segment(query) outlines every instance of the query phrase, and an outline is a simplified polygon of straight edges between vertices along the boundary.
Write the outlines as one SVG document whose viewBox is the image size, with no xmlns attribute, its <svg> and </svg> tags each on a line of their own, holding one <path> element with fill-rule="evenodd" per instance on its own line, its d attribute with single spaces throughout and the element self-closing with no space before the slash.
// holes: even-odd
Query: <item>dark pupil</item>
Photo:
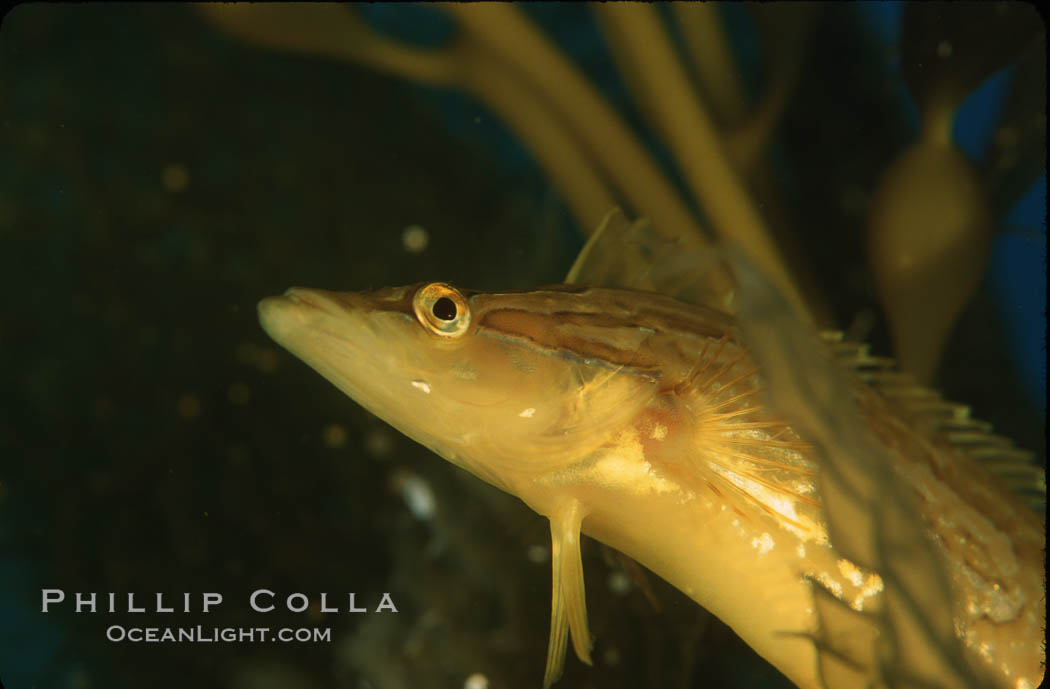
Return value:
<svg viewBox="0 0 1050 689">
<path fill-rule="evenodd" d="M 451 321 L 456 317 L 457 311 L 455 303 L 450 299 L 446 297 L 441 297 L 433 304 L 432 311 L 435 317 L 445 321 Z"/>
</svg>

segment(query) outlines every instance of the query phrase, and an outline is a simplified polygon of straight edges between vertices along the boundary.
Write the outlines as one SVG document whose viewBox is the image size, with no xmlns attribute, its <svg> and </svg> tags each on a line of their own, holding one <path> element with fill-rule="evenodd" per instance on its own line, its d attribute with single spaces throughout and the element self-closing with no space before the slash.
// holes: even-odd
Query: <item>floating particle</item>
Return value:
<svg viewBox="0 0 1050 689">
<path fill-rule="evenodd" d="M 619 569 L 610 573 L 607 580 L 607 584 L 610 591 L 618 595 L 624 595 L 630 591 L 631 587 L 631 583 L 628 575 Z"/>
<path fill-rule="evenodd" d="M 394 445 L 394 440 L 391 434 L 384 429 L 375 429 L 370 431 L 365 435 L 364 442 L 364 448 L 366 452 L 374 457 L 381 458 L 391 455 Z"/>
<path fill-rule="evenodd" d="M 412 224 L 406 227 L 402 232 L 402 242 L 405 250 L 411 253 L 421 253 L 426 249 L 429 243 L 429 234 L 426 229 L 419 225 Z"/>
<path fill-rule="evenodd" d="M 163 168 L 161 175 L 162 186 L 166 191 L 174 193 L 180 193 L 184 191 L 188 188 L 189 180 L 189 173 L 185 166 L 180 164 L 169 164 Z"/>
<path fill-rule="evenodd" d="M 610 666 L 615 666 L 620 663 L 621 657 L 617 648 L 613 647 L 608 647 L 603 654 L 603 661 Z"/>
<path fill-rule="evenodd" d="M 325 445 L 331 448 L 340 448 L 346 445 L 347 435 L 346 431 L 341 425 L 332 423 L 325 427 L 322 432 L 322 438 Z"/>
<path fill-rule="evenodd" d="M 942 40 L 937 46 L 936 51 L 938 58 L 945 59 L 951 57 L 953 50 L 952 44 L 947 40 Z"/>
<path fill-rule="evenodd" d="M 533 563 L 540 564 L 547 562 L 549 558 L 549 551 L 544 545 L 534 544 L 528 547 L 526 553 L 527 558 Z"/>
<path fill-rule="evenodd" d="M 229 386 L 227 393 L 227 397 L 230 403 L 236 405 L 244 405 L 251 399 L 251 390 L 244 382 L 236 381 Z"/>
<path fill-rule="evenodd" d="M 201 406 L 199 398 L 192 394 L 187 393 L 180 396 L 177 402 L 177 410 L 180 416 L 187 419 L 195 418 L 200 415 Z"/>
<path fill-rule="evenodd" d="M 489 689 L 490 685 L 488 679 L 484 674 L 478 673 L 474 673 L 467 677 L 463 685 L 463 689 Z"/>
<path fill-rule="evenodd" d="M 396 491 L 400 493 L 411 513 L 418 519 L 426 521 L 432 518 L 436 508 L 436 500 L 428 483 L 420 476 L 404 470 L 398 470 L 391 475 L 390 484 Z"/>
<path fill-rule="evenodd" d="M 235 359 L 239 364 L 248 365 L 253 365 L 261 371 L 268 373 L 276 369 L 279 361 L 278 353 L 273 349 L 269 347 L 261 347 L 250 341 L 243 341 L 237 347 L 235 351 Z"/>
<path fill-rule="evenodd" d="M 278 355 L 272 348 L 262 348 L 257 350 L 254 363 L 259 370 L 266 373 L 272 372 L 276 369 L 278 361 Z"/>
</svg>

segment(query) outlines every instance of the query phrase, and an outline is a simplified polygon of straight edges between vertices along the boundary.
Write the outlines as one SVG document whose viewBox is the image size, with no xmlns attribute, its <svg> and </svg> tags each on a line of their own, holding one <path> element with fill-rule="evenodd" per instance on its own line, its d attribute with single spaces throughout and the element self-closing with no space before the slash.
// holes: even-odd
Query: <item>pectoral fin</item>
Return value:
<svg viewBox="0 0 1050 689">
<path fill-rule="evenodd" d="M 552 542 L 552 606 L 551 629 L 547 662 L 543 686 L 547 689 L 561 676 L 565 659 L 568 637 L 570 632 L 576 654 L 584 663 L 591 664 L 590 652 L 592 645 L 587 620 L 582 562 L 580 548 L 580 532 L 584 511 L 579 501 L 569 500 L 550 515 Z"/>
</svg>

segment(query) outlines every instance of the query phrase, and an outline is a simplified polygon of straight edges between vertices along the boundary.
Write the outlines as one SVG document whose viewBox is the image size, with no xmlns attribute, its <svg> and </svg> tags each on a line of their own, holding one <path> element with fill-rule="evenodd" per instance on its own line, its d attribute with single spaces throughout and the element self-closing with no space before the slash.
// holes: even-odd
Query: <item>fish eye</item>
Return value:
<svg viewBox="0 0 1050 689">
<path fill-rule="evenodd" d="M 413 299 L 413 310 L 420 323 L 432 333 L 443 337 L 454 338 L 465 334 L 470 324 L 470 310 L 465 298 L 454 288 L 444 283 L 431 283 L 419 289 Z"/>
<path fill-rule="evenodd" d="M 433 315 L 442 320 L 447 321 L 454 320 L 457 314 L 457 309 L 455 303 L 447 297 L 442 297 L 433 303 L 432 311 Z"/>
</svg>

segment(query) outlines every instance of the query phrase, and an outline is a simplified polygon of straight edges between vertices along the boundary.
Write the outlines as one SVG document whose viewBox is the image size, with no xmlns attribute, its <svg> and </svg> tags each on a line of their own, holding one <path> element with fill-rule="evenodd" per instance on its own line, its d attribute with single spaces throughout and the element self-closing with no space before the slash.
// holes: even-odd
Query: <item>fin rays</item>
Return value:
<svg viewBox="0 0 1050 689">
<path fill-rule="evenodd" d="M 910 375 L 896 370 L 896 362 L 890 358 L 870 356 L 867 345 L 844 340 L 840 332 L 826 332 L 821 334 L 835 356 L 836 361 L 850 369 L 864 382 L 907 412 L 923 420 L 958 450 L 978 462 L 1004 485 L 1027 502 L 1037 514 L 1043 514 L 1046 502 L 1046 482 L 1044 469 L 1034 462 L 1034 454 L 1014 446 L 1012 440 L 993 434 L 991 424 L 972 418 L 970 407 L 943 398 L 938 391 L 922 386 Z"/>
<path fill-rule="evenodd" d="M 584 511 L 580 502 L 572 498 L 557 508 L 550 516 L 552 543 L 552 602 L 551 631 L 543 687 L 547 689 L 562 675 L 567 648 L 568 638 L 571 634 L 574 649 L 579 659 L 588 665 L 592 664 L 590 653 L 592 645 L 587 619 L 584 583 L 580 545 L 580 532 Z"/>
</svg>

